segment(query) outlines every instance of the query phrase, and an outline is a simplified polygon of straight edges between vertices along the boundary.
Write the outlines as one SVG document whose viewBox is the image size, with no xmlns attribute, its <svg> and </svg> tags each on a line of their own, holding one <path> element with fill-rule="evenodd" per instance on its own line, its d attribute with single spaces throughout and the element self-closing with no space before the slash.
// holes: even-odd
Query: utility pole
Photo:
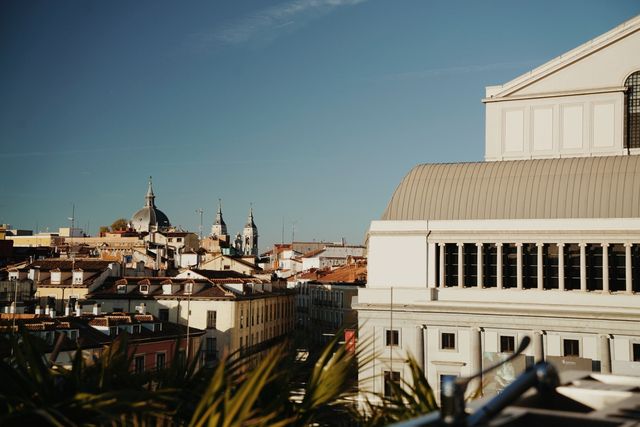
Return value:
<svg viewBox="0 0 640 427">
<path fill-rule="evenodd" d="M 200 215 L 199 232 L 199 238 L 201 242 L 203 238 L 203 216 L 204 210 L 201 208 L 197 208 L 199 209 L 196 209 L 195 213 Z"/>
<path fill-rule="evenodd" d="M 185 367 L 189 365 L 190 347 L 190 316 L 191 312 L 190 307 L 190 299 L 191 293 L 193 290 L 193 283 L 191 283 L 191 292 L 188 293 L 187 306 L 187 320 L 186 343 L 186 356 L 185 360 L 186 364 Z"/>
<path fill-rule="evenodd" d="M 75 204 L 72 204 L 72 216 L 67 219 L 69 220 L 71 225 L 69 235 L 69 257 L 70 255 L 73 260 L 72 250 L 73 242 L 73 231 L 75 223 Z"/>
</svg>

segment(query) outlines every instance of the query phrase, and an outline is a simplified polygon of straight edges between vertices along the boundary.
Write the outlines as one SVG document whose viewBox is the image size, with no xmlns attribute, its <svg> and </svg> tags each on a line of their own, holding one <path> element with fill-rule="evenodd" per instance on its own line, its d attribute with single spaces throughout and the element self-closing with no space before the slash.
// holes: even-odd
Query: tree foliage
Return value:
<svg viewBox="0 0 640 427">
<path fill-rule="evenodd" d="M 113 231 L 126 230 L 128 227 L 128 221 L 124 218 L 119 218 L 114 221 L 111 226 L 111 230 Z"/>
<path fill-rule="evenodd" d="M 382 425 L 423 414 L 436 408 L 432 392 L 416 362 L 412 358 L 408 362 L 413 377 L 405 390 L 393 384 L 393 397 L 377 396 L 378 403 L 364 402 L 364 411 L 356 406 L 357 361 L 367 363 L 361 353 L 351 351 L 343 344 L 338 343 L 338 335 L 321 351 L 302 363 L 296 358 L 295 346 L 290 341 L 252 354 L 233 354 L 222 359 L 215 368 L 197 370 L 196 361 L 187 362 L 176 353 L 166 369 L 154 373 L 132 374 L 126 334 L 122 335 L 95 360 L 85 360 L 82 351 L 76 351 L 71 367 L 67 369 L 54 365 L 42 356 L 44 348 L 38 338 L 27 333 L 9 337 L 8 346 L 12 354 L 0 363 L 0 425 L 14 426 L 35 425 L 73 426 L 80 425 L 140 425 L 241 427 L 246 426 L 321 426 Z"/>
</svg>

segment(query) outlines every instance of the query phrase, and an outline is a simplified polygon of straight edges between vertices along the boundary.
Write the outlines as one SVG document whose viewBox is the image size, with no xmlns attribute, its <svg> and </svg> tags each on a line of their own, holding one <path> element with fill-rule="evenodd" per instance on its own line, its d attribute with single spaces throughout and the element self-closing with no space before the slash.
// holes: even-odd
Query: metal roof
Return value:
<svg viewBox="0 0 640 427">
<path fill-rule="evenodd" d="M 441 164 L 424 164 L 414 167 L 404 178 L 394 193 L 383 215 L 382 220 L 460 220 L 483 219 L 543 219 L 566 218 L 627 218 L 640 217 L 640 155 L 484 162 Z"/>
</svg>

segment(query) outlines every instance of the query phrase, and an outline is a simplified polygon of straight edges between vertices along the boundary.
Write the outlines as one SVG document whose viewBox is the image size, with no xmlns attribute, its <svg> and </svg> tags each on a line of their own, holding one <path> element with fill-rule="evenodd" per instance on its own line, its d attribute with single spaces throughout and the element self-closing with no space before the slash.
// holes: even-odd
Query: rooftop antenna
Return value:
<svg viewBox="0 0 640 427">
<path fill-rule="evenodd" d="M 199 237 L 201 241 L 203 237 L 202 233 L 203 227 L 203 215 L 204 211 L 203 208 L 199 208 L 195 210 L 196 215 L 197 214 L 199 214 L 200 218 L 199 229 Z"/>
<path fill-rule="evenodd" d="M 285 219 L 283 215 L 282 220 L 282 231 L 281 240 L 281 244 L 284 244 L 285 225 Z"/>
<path fill-rule="evenodd" d="M 291 239 L 292 245 L 295 240 L 295 227 L 298 221 L 296 220 L 291 222 L 292 226 L 292 241 Z"/>
<path fill-rule="evenodd" d="M 72 248 L 73 244 L 73 231 L 75 223 L 75 204 L 72 204 L 72 215 L 68 219 L 70 222 L 71 226 L 69 234 L 70 239 L 69 246 L 69 254 L 73 260 Z"/>
</svg>

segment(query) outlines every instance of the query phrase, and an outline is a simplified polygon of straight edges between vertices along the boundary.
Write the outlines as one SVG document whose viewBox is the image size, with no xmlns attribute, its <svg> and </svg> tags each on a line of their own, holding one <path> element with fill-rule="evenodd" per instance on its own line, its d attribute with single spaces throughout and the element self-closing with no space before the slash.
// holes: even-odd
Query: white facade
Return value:
<svg viewBox="0 0 640 427">
<path fill-rule="evenodd" d="M 313 268 L 319 269 L 337 267 L 346 264 L 349 257 L 364 257 L 366 250 L 364 246 L 329 245 L 328 245 L 324 249 L 314 252 L 308 256 L 304 256 L 300 257 L 302 261 L 302 271 L 306 271 Z"/>
<path fill-rule="evenodd" d="M 625 83 L 630 75 L 640 68 L 640 33 L 638 29 L 640 17 L 636 17 L 607 33 L 501 86 L 486 87 L 486 108 L 486 160 L 519 159 L 608 155 L 619 155 L 627 153 L 624 142 Z"/>
<path fill-rule="evenodd" d="M 145 312 L 164 320 L 199 329 L 205 330 L 203 351 L 212 360 L 262 344 L 265 345 L 292 330 L 294 323 L 294 294 L 282 292 L 271 292 L 271 284 L 252 284 L 253 291 L 249 293 L 244 292 L 242 283 L 221 285 L 228 295 L 224 297 L 201 296 L 199 292 L 210 284 L 195 280 L 192 285 L 193 295 L 183 292 L 185 285 L 190 282 L 178 279 L 170 284 L 163 284 L 161 293 L 156 292 L 157 285 L 148 281 L 130 278 L 121 295 L 106 295 L 98 292 L 91 297 L 100 302 L 102 312 L 132 312 L 144 308 Z"/>
<path fill-rule="evenodd" d="M 483 393 L 494 393 L 533 360 L 548 359 L 560 369 L 584 369 L 640 377 L 640 204 L 638 162 L 619 162 L 621 158 L 640 154 L 640 149 L 630 143 L 631 115 L 637 114 L 629 105 L 630 94 L 639 88 L 629 87 L 629 76 L 640 71 L 640 17 L 636 17 L 606 34 L 502 86 L 486 88 L 486 160 L 493 162 L 418 168 L 405 178 L 393 197 L 382 221 L 372 221 L 368 237 L 368 282 L 353 305 L 358 311 L 361 342 L 370 344 L 375 361 L 360 368 L 360 390 L 385 393 L 385 378 L 411 378 L 405 359 L 412 354 L 418 361 L 437 394 L 445 375 L 466 376 L 511 353 L 525 335 L 533 340 L 523 357 L 490 378 L 482 378 Z M 584 159 L 562 160 L 555 163 L 534 159 L 609 156 L 596 163 Z"/>
</svg>

